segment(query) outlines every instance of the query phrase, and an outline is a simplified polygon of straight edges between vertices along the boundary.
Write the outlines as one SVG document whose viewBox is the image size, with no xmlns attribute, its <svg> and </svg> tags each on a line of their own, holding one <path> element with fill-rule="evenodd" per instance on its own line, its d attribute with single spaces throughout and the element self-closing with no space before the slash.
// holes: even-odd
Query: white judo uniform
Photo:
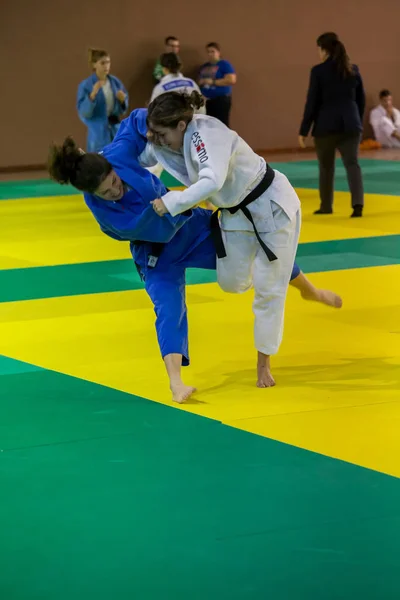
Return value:
<svg viewBox="0 0 400 600">
<path fill-rule="evenodd" d="M 271 356 L 278 351 L 282 338 L 286 295 L 296 253 L 301 223 L 301 211 L 299 198 L 286 177 L 276 170 L 272 185 L 258 199 L 248 205 L 256 227 L 263 241 L 278 257 L 271 263 L 257 239 L 252 225 L 240 209 L 234 215 L 222 209 L 220 222 L 227 256 L 217 260 L 218 283 L 225 292 L 242 293 L 254 286 L 254 298 L 253 309 L 255 317 L 254 333 L 256 350 Z M 158 162 L 172 175 L 187 186 L 186 190 L 168 192 L 162 199 L 170 214 L 174 216 L 188 210 L 207 198 L 218 208 L 229 208 L 239 205 L 264 177 L 267 167 L 264 159 L 258 156 L 237 133 L 228 128 L 218 120 L 205 115 L 195 115 L 186 130 L 182 152 L 175 152 L 166 147 L 149 144 L 139 158 L 143 166 L 150 166 Z"/>
<path fill-rule="evenodd" d="M 150 101 L 151 102 L 157 97 L 168 92 L 177 92 L 182 94 L 186 93 L 191 94 L 194 90 L 201 94 L 200 88 L 199 87 L 194 80 L 184 77 L 184 75 L 180 73 L 176 74 L 170 73 L 172 74 L 165 75 L 153 89 Z M 195 112 L 199 114 L 206 114 L 206 109 L 204 105 Z"/>
<path fill-rule="evenodd" d="M 393 132 L 396 131 L 400 134 L 400 111 L 393 107 L 393 119 L 388 116 L 384 107 L 380 105 L 371 110 L 370 117 L 370 123 L 373 129 L 376 140 L 385 148 L 400 148 L 400 140 L 393 136 Z"/>
</svg>

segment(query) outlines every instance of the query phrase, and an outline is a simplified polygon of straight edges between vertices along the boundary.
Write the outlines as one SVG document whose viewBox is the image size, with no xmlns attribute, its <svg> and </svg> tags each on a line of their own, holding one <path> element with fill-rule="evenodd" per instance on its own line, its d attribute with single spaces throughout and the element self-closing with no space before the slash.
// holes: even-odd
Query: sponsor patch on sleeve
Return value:
<svg viewBox="0 0 400 600">
<path fill-rule="evenodd" d="M 203 163 L 207 161 L 209 157 L 208 156 L 206 147 L 199 133 L 200 132 L 194 132 L 191 138 L 197 154 L 200 163 Z"/>
</svg>

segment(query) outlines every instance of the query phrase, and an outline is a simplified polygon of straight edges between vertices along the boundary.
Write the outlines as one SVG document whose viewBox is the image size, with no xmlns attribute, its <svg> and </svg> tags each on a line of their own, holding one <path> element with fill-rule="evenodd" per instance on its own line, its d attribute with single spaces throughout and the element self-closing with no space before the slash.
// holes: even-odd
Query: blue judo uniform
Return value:
<svg viewBox="0 0 400 600">
<path fill-rule="evenodd" d="M 138 164 L 137 158 L 145 148 L 147 127 L 146 123 L 147 111 L 140 108 L 122 122 L 119 132 L 113 143 L 107 146 L 101 152 L 127 187 L 126 192 L 120 201 L 114 202 L 106 201 L 88 193 L 84 194 L 85 201 L 104 233 L 119 241 L 129 241 L 132 255 L 145 284 L 145 288 L 154 305 L 156 317 L 156 330 L 162 358 L 171 353 L 182 354 L 184 367 L 189 364 L 187 308 L 185 298 L 185 272 L 187 268 L 216 269 L 216 252 L 210 233 L 210 223 L 211 211 L 196 208 L 174 217 L 168 214 L 161 218 L 155 213 L 150 202 L 166 193 L 167 189 L 159 179 Z M 159 244 L 164 244 L 154 266 L 153 260 L 155 256 L 154 247 Z M 300 271 L 296 264 L 291 277 L 296 277 Z"/>
<path fill-rule="evenodd" d="M 153 303 L 156 315 L 156 330 L 162 357 L 173 352 L 183 355 L 183 365 L 189 365 L 187 309 L 185 299 L 185 270 L 189 267 L 208 269 L 216 269 L 216 256 L 209 229 L 211 212 L 203 209 L 195 209 L 176 217 L 167 216 L 163 218 L 158 217 L 149 203 L 167 192 L 166 188 L 161 181 L 139 165 L 131 156 L 146 143 L 145 139 L 137 138 L 130 143 L 129 150 L 124 143 L 122 154 L 119 142 L 111 144 L 104 149 L 102 153 L 128 188 L 122 199 L 117 202 L 105 201 L 93 195 L 84 193 L 85 201 L 104 233 L 117 240 L 129 241 L 133 258 L 144 280 L 145 288 Z M 154 254 L 154 244 L 165 244 L 155 266 L 150 266 L 151 258 Z"/>
<path fill-rule="evenodd" d="M 119 102 L 115 95 L 120 90 L 127 92 L 123 84 L 117 77 L 110 75 L 108 76 L 114 96 L 114 107 L 110 117 L 114 117 L 114 122 L 110 122 L 107 112 L 106 101 L 102 89 L 99 90 L 93 102 L 89 97 L 94 85 L 98 80 L 97 74 L 93 73 L 90 77 L 86 79 L 79 84 L 77 95 L 77 108 L 79 117 L 88 128 L 87 141 L 87 152 L 98 152 L 113 140 L 118 130 L 119 126 L 118 120 L 128 108 L 128 94 L 124 103 Z"/>
</svg>

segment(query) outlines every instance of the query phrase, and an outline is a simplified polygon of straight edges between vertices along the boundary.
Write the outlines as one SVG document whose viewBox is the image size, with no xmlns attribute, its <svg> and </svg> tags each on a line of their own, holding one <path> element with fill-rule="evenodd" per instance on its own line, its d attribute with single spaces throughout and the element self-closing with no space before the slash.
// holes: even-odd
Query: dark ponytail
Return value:
<svg viewBox="0 0 400 600">
<path fill-rule="evenodd" d="M 182 63 L 179 57 L 176 53 L 163 53 L 160 58 L 160 63 L 162 67 L 166 68 L 173 74 L 178 74 L 182 67 Z"/>
<path fill-rule="evenodd" d="M 332 32 L 328 32 L 319 36 L 317 40 L 317 45 L 328 54 L 335 63 L 338 71 L 341 77 L 345 78 L 354 75 L 353 68 L 345 47 L 336 34 Z"/>
<path fill-rule="evenodd" d="M 54 180 L 61 184 L 70 184 L 79 190 L 90 193 L 94 193 L 112 170 L 110 163 L 102 155 L 95 153 L 86 153 L 81 150 L 75 142 L 72 137 L 67 137 L 62 145 L 60 146 L 54 144 L 50 147 L 47 166 L 50 177 Z"/>
<path fill-rule="evenodd" d="M 188 124 L 192 119 L 195 111 L 204 106 L 204 99 L 197 91 L 193 91 L 190 95 L 177 92 L 170 92 L 162 94 L 154 99 L 150 104 L 148 110 L 148 120 L 149 126 L 158 126 L 170 128 L 176 128 L 181 120 Z"/>
</svg>

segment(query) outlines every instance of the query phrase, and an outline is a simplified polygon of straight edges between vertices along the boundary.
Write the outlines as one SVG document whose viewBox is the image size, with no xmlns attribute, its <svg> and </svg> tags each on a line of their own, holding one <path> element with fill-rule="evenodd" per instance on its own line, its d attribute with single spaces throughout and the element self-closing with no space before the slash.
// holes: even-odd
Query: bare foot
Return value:
<svg viewBox="0 0 400 600">
<path fill-rule="evenodd" d="M 341 297 L 335 293 L 331 291 L 327 290 L 318 290 L 318 301 L 326 305 L 336 308 L 341 308 L 343 303 Z"/>
<path fill-rule="evenodd" d="M 321 303 L 336 308 L 342 308 L 342 298 L 335 293 L 329 290 L 324 290 L 313 287 L 309 289 L 301 290 L 301 295 L 305 300 L 309 300 Z"/>
<path fill-rule="evenodd" d="M 342 298 L 330 290 L 322 290 L 313 285 L 309 279 L 301 271 L 298 276 L 291 280 L 290 284 L 294 287 L 299 290 L 303 299 L 318 302 L 336 308 L 342 308 Z"/>
<path fill-rule="evenodd" d="M 257 368 L 257 384 L 256 384 L 258 388 L 266 388 L 275 386 L 275 381 L 271 373 L 270 366 L 270 356 L 258 351 Z"/>
<path fill-rule="evenodd" d="M 175 402 L 179 403 L 183 403 L 190 398 L 190 397 L 196 390 L 196 388 L 186 385 L 182 382 L 177 384 L 171 385 L 172 398 Z"/>
<path fill-rule="evenodd" d="M 275 381 L 269 369 L 269 368 L 262 367 L 258 366 L 257 371 L 258 379 L 256 384 L 258 388 L 265 388 L 272 387 L 276 385 Z"/>
</svg>

